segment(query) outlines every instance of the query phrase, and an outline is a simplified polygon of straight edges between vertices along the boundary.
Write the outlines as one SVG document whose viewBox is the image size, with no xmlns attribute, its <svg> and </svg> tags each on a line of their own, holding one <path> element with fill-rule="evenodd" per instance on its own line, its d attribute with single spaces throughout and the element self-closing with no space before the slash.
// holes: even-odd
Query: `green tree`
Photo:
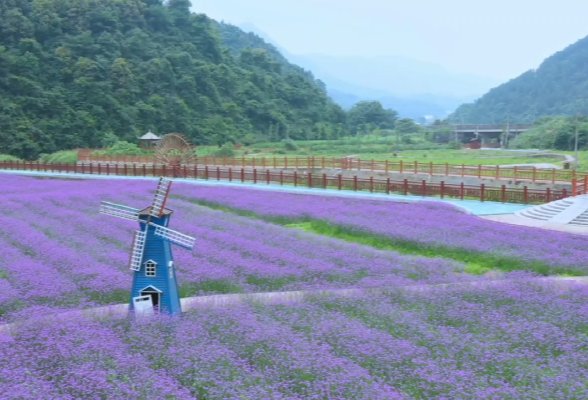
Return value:
<svg viewBox="0 0 588 400">
<path fill-rule="evenodd" d="M 383 107 L 379 101 L 360 101 L 348 112 L 348 122 L 350 130 L 354 135 L 358 135 L 362 131 L 367 134 L 364 129 L 371 129 L 365 125 L 367 124 L 372 124 L 380 127 L 383 129 L 388 129 L 393 127 L 398 115 L 396 111 L 382 108 Z"/>
</svg>

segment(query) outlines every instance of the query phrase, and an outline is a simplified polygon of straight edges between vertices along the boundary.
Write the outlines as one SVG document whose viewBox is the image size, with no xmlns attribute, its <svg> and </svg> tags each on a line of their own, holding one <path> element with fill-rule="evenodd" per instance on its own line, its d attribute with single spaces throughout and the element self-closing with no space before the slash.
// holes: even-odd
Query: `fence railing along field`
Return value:
<svg viewBox="0 0 588 400">
<path fill-rule="evenodd" d="M 317 169 L 324 168 L 365 171 L 381 171 L 387 173 L 391 172 L 413 174 L 422 174 L 450 176 L 522 180 L 552 182 L 566 182 L 571 183 L 584 178 L 588 173 L 579 172 L 575 170 L 545 169 L 522 167 L 512 167 L 457 164 L 425 162 L 415 162 L 382 160 L 362 160 L 358 158 L 301 157 L 222 157 L 202 156 L 198 158 L 198 165 L 233 167 L 288 169 L 305 168 Z M 127 163 L 155 163 L 154 159 L 151 155 L 131 156 L 124 155 L 118 156 L 96 156 L 85 152 L 83 156 L 79 156 L 80 162 Z"/>
<path fill-rule="evenodd" d="M 377 192 L 390 194 L 395 193 L 406 195 L 447 197 L 452 198 L 529 204 L 544 203 L 588 192 L 588 185 L 584 182 L 575 183 L 571 192 L 566 189 L 558 190 L 547 189 L 509 188 L 504 185 L 499 186 L 475 185 L 436 183 L 429 183 L 424 180 L 416 181 L 368 178 L 346 177 L 339 175 L 315 174 L 295 171 L 291 172 L 263 170 L 255 168 L 245 168 L 198 166 L 171 166 L 153 164 L 87 163 L 75 164 L 5 161 L 0 163 L 0 169 L 11 170 L 66 173 L 71 174 L 79 174 L 157 177 L 162 176 L 176 178 L 199 179 L 260 184 L 275 184 L 314 188 Z"/>
</svg>

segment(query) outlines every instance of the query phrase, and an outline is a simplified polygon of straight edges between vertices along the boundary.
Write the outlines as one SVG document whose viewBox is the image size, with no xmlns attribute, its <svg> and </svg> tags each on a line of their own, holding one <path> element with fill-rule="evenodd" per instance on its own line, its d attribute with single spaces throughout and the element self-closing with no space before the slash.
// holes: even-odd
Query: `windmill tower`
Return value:
<svg viewBox="0 0 588 400">
<path fill-rule="evenodd" d="M 181 313 L 181 307 L 171 246 L 174 244 L 189 250 L 193 248 L 195 239 L 191 237 L 168 228 L 170 217 L 173 211 L 165 208 L 172 181 L 161 177 L 151 206 L 141 210 L 121 205 L 102 201 L 100 207 L 100 213 L 139 222 L 140 230 L 135 231 L 129 265 L 134 274 L 131 297 L 130 309 L 141 314 L 150 314 L 161 312 L 172 314 Z"/>
</svg>

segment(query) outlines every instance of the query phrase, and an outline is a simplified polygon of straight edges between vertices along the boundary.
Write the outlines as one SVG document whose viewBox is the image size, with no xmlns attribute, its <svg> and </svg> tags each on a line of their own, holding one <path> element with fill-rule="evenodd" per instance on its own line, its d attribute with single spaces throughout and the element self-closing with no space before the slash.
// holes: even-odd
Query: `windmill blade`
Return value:
<svg viewBox="0 0 588 400">
<path fill-rule="evenodd" d="M 146 235 L 146 231 L 135 231 L 129 264 L 129 268 L 134 271 L 139 271 L 141 267 L 141 263 L 145 247 Z"/>
<path fill-rule="evenodd" d="M 99 212 L 102 214 L 110 215 L 116 217 L 135 221 L 139 220 L 138 215 L 139 210 L 126 206 L 113 203 L 107 202 L 102 201 L 100 205 Z"/>
<path fill-rule="evenodd" d="M 154 234 L 163 238 L 174 244 L 187 249 L 190 250 L 194 247 L 195 238 L 189 236 L 167 228 L 161 226 L 156 224 L 150 223 L 150 225 L 154 226 L 155 230 Z"/>
<path fill-rule="evenodd" d="M 172 180 L 162 177 L 161 176 L 154 198 L 153 202 L 150 209 L 150 215 L 153 217 L 161 218 L 163 214 L 163 211 L 171 188 Z"/>
</svg>

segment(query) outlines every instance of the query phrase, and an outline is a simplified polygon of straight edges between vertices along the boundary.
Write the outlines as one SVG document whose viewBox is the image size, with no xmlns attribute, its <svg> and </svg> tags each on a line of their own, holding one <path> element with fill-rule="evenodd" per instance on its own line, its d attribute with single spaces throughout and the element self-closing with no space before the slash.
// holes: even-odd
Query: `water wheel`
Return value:
<svg viewBox="0 0 588 400">
<path fill-rule="evenodd" d="M 182 134 L 176 133 L 170 133 L 163 136 L 154 149 L 154 157 L 156 162 L 166 164 L 176 168 L 181 165 L 196 164 L 197 161 L 196 150 Z"/>
</svg>

